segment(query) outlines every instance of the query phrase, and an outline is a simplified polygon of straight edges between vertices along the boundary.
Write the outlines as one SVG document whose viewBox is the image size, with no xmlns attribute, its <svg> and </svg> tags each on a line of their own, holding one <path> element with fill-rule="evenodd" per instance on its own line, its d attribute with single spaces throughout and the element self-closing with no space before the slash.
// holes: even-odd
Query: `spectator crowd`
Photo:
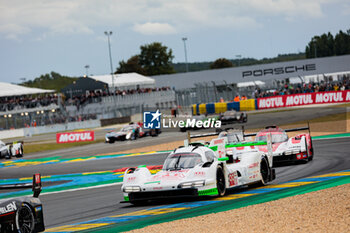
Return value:
<svg viewBox="0 0 350 233">
<path fill-rule="evenodd" d="M 23 96 L 1 97 L 0 100 L 0 112 L 4 112 L 8 111 L 24 109 L 29 109 L 48 106 L 52 104 L 58 104 L 58 98 L 57 94 L 45 94 L 47 95 L 31 96 Z"/>
<path fill-rule="evenodd" d="M 253 94 L 254 97 L 257 98 L 268 97 L 272 96 L 285 95 L 295 94 L 308 93 L 318 92 L 331 91 L 338 91 L 349 90 L 350 88 L 350 80 L 348 79 L 344 79 L 344 80 L 340 82 L 324 83 L 326 82 L 316 83 L 312 82 L 308 83 L 298 84 L 294 85 L 290 84 L 286 84 L 282 87 L 278 89 L 272 90 L 261 90 L 260 88 L 256 88 Z"/>
<path fill-rule="evenodd" d="M 113 92 L 109 92 L 98 90 L 100 91 L 90 91 L 90 92 L 79 95 L 71 96 L 73 97 L 67 96 L 65 100 L 66 101 L 64 101 L 66 105 L 76 105 L 79 109 L 79 107 L 84 105 L 85 104 L 92 103 L 101 102 L 103 97 L 113 96 Z M 116 90 L 115 95 L 117 96 L 121 96 L 121 97 L 129 95 L 134 95 L 148 93 L 163 91 L 167 91 L 170 90 L 170 87 L 162 87 L 160 88 L 141 88 L 125 90 Z"/>
</svg>

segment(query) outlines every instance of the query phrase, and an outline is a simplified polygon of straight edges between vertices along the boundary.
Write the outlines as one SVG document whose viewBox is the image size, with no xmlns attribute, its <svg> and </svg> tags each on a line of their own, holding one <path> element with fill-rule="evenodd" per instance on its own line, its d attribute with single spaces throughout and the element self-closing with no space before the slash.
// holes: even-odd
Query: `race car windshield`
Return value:
<svg viewBox="0 0 350 233">
<path fill-rule="evenodd" d="M 288 140 L 288 136 L 284 133 L 280 133 L 278 134 L 271 134 L 271 139 L 272 143 L 278 143 L 283 142 Z M 256 136 L 256 141 L 263 141 L 267 142 L 267 134 L 263 135 L 260 135 Z"/>
<path fill-rule="evenodd" d="M 132 126 L 128 126 L 123 128 L 122 129 L 121 131 L 123 132 L 126 132 L 133 129 L 133 127 Z"/>
<path fill-rule="evenodd" d="M 195 167 L 196 165 L 201 163 L 203 162 L 201 157 L 199 154 L 195 153 L 175 153 L 177 154 L 172 154 L 168 156 L 164 163 L 163 168 L 165 170 L 176 170 L 187 169 Z"/>
</svg>

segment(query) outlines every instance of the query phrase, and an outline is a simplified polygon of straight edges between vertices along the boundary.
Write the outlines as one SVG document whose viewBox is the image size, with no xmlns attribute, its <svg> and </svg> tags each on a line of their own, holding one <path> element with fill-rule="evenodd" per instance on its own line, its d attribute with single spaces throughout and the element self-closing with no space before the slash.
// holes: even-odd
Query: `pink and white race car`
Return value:
<svg viewBox="0 0 350 233">
<path fill-rule="evenodd" d="M 267 141 L 267 135 L 271 134 L 272 145 L 273 153 L 273 160 L 274 164 L 281 162 L 296 162 L 300 161 L 307 162 L 312 160 L 314 155 L 314 151 L 311 137 L 309 133 L 302 133 L 290 138 L 288 137 L 287 132 L 297 131 L 302 130 L 309 130 L 309 127 L 296 128 L 284 130 L 276 126 L 269 126 L 255 134 L 245 134 L 244 137 L 251 136 L 256 136 L 254 141 Z M 259 151 L 267 152 L 267 147 L 263 145 L 258 147 Z"/>
</svg>

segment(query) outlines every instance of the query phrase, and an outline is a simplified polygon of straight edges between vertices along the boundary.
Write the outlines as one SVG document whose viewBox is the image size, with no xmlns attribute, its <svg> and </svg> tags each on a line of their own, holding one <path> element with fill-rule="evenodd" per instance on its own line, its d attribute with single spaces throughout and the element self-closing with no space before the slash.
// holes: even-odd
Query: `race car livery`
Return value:
<svg viewBox="0 0 350 233">
<path fill-rule="evenodd" d="M 176 149 L 170 153 L 164 163 L 162 170 L 153 176 L 146 166 L 142 166 L 127 169 L 124 174 L 123 184 L 121 188 L 123 193 L 125 202 L 130 202 L 134 204 L 142 203 L 149 200 L 173 197 L 208 196 L 221 196 L 225 195 L 227 189 L 245 185 L 257 184 L 264 185 L 275 178 L 275 173 L 272 167 L 272 150 L 268 153 L 264 153 L 256 149 L 253 142 L 247 147 L 245 144 L 237 145 L 239 149 L 232 151 L 232 154 L 226 156 L 226 141 L 225 138 L 213 139 L 208 147 L 198 143 L 192 144 Z"/>
<path fill-rule="evenodd" d="M 289 132 L 303 130 L 308 130 L 309 127 L 289 129 L 284 130 L 276 126 L 269 126 L 256 134 L 255 141 L 267 141 L 267 135 L 271 135 L 273 155 L 273 159 L 274 163 L 287 162 L 295 162 L 299 161 L 306 162 L 313 160 L 314 152 L 311 137 L 309 133 L 302 133 L 290 138 L 288 136 L 286 132 Z M 258 147 L 259 151 L 266 152 L 267 150 L 266 146 L 262 145 Z"/>
<path fill-rule="evenodd" d="M 4 143 L 4 142 L 0 140 L 0 158 L 12 159 L 12 156 L 18 157 L 22 157 L 23 155 L 23 142 L 21 141 L 17 141 L 10 143 Z"/>
<path fill-rule="evenodd" d="M 0 233 L 28 233 L 41 232 L 45 230 L 43 212 L 42 204 L 38 197 L 40 193 L 41 189 L 41 178 L 40 174 L 35 174 L 33 177 L 33 185 L 32 185 L 34 193 L 33 197 L 28 197 L 28 196 L 12 198 L 4 199 L 0 199 Z"/>
</svg>

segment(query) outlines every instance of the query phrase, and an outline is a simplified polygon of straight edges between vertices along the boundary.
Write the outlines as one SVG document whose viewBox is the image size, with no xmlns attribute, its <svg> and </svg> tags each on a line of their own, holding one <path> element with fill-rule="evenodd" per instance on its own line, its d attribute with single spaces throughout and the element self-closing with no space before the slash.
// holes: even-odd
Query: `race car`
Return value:
<svg viewBox="0 0 350 233">
<path fill-rule="evenodd" d="M 125 126 L 118 132 L 114 131 L 110 132 L 107 133 L 105 137 L 105 142 L 108 143 L 113 143 L 116 141 L 132 140 L 136 140 L 139 136 L 140 137 L 146 136 L 146 133 L 144 132 L 142 127 L 138 124 L 130 123 L 129 125 Z"/>
<path fill-rule="evenodd" d="M 248 118 L 246 113 L 244 112 L 238 112 L 234 110 L 230 110 L 225 112 L 219 116 L 219 119 L 223 125 L 228 124 L 235 123 L 239 122 L 240 123 L 246 123 Z"/>
<path fill-rule="evenodd" d="M 226 138 L 213 139 L 208 147 L 198 143 L 190 144 L 176 149 L 168 155 L 161 170 L 153 176 L 146 166 L 140 166 L 136 168 L 130 168 L 125 171 L 123 181 L 122 190 L 124 198 L 124 202 L 129 202 L 136 205 L 141 204 L 150 200 L 158 199 L 199 196 L 224 196 L 227 189 L 245 185 L 264 185 L 275 178 L 275 172 L 272 166 L 272 150 L 270 142 L 270 153 L 264 153 L 254 148 L 255 142 L 250 143 L 249 146 L 244 144 L 237 144 L 237 150 L 232 150 L 232 154 L 226 155 Z"/>
<path fill-rule="evenodd" d="M 11 159 L 12 156 L 21 157 L 23 156 L 23 143 L 22 141 L 18 141 L 10 143 L 4 143 L 4 142 L 0 140 L 0 158 L 1 158 Z"/>
<path fill-rule="evenodd" d="M 267 141 L 267 135 L 271 135 L 273 154 L 273 160 L 274 164 L 285 162 L 307 162 L 312 160 L 314 156 L 314 150 L 311 137 L 309 133 L 302 133 L 290 138 L 288 137 L 287 132 L 297 131 L 302 130 L 309 130 L 309 127 L 296 128 L 284 130 L 276 126 L 267 126 L 266 128 L 257 133 L 249 134 L 244 134 L 244 136 L 256 136 L 255 141 Z M 267 148 L 264 144 L 258 147 L 261 152 L 267 152 Z"/>
<path fill-rule="evenodd" d="M 42 204 L 38 197 L 41 191 L 41 178 L 40 174 L 34 174 L 33 177 L 33 182 L 32 189 L 34 193 L 32 197 L 27 196 L 12 198 L 4 199 L 0 199 L 0 233 L 27 233 L 42 232 L 45 230 L 43 213 Z M 22 187 L 19 185 L 19 186 L 13 186 L 16 188 Z M 8 187 L 1 186 L 2 190 L 3 189 Z"/>
</svg>

